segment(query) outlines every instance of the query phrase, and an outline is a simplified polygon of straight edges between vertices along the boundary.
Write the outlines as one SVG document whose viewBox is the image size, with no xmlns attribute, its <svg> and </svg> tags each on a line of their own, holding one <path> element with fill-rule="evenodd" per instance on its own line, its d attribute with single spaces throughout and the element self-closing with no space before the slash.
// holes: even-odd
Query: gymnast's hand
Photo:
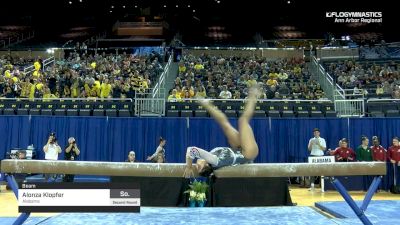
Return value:
<svg viewBox="0 0 400 225">
<path fill-rule="evenodd" d="M 189 166 L 185 167 L 185 169 L 183 177 L 185 178 L 189 178 L 194 177 L 194 170 L 193 166 L 189 167 L 187 167 Z"/>
</svg>

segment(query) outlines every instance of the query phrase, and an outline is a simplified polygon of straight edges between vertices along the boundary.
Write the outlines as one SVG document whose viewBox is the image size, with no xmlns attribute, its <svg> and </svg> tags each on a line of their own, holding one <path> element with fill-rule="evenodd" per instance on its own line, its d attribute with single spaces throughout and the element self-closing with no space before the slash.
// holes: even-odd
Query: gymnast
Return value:
<svg viewBox="0 0 400 225">
<path fill-rule="evenodd" d="M 222 129 L 224 134 L 228 140 L 230 147 L 218 147 L 213 149 L 209 152 L 197 147 L 188 147 L 186 154 L 186 166 L 184 174 L 185 179 L 194 176 L 194 170 L 197 170 L 200 176 L 208 177 L 212 174 L 213 170 L 226 166 L 231 166 L 233 165 L 250 163 L 257 157 L 259 150 L 251 127 L 249 123 L 253 115 L 256 103 L 257 89 L 252 87 L 243 112 L 238 121 L 238 131 L 229 123 L 227 116 L 207 100 L 202 100 L 198 103 L 203 106 L 217 122 Z M 196 164 L 193 166 L 193 159 L 197 159 Z"/>
</svg>

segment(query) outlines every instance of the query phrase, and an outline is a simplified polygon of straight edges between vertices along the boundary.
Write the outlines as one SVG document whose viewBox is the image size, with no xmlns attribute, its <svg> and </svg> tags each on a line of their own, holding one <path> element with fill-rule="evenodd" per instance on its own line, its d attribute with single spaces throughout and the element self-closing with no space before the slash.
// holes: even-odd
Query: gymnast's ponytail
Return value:
<svg viewBox="0 0 400 225">
<path fill-rule="evenodd" d="M 203 177 L 208 178 L 212 176 L 213 176 L 213 172 L 214 172 L 213 168 L 208 164 L 203 168 L 202 172 L 199 173 L 199 175 Z"/>
</svg>

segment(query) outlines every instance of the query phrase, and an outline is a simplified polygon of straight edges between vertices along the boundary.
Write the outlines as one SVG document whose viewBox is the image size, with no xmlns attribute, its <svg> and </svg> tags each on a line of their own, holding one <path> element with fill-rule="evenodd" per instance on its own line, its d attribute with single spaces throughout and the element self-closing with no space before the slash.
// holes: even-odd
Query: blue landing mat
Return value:
<svg viewBox="0 0 400 225">
<path fill-rule="evenodd" d="M 314 225 L 318 224 L 329 225 L 337 225 L 333 221 L 320 214 L 310 207 L 254 207 L 238 208 L 234 207 L 224 208 L 171 208 L 141 207 L 141 214 L 129 213 L 67 213 L 56 216 L 40 223 L 40 225 L 151 225 L 173 225 L 177 224 L 194 225 L 206 224 L 225 225 L 259 225 L 264 224 L 281 225 L 285 224 L 290 225 L 305 224 Z"/>
<path fill-rule="evenodd" d="M 375 224 L 397 224 L 399 220 L 395 215 L 400 215 L 400 201 L 390 200 L 378 200 L 376 201 L 371 201 L 365 213 L 370 220 Z M 361 224 L 357 217 L 350 207 L 343 201 L 336 202 L 319 202 L 315 203 L 316 207 L 340 219 L 334 219 L 335 222 L 341 224 Z M 358 205 L 362 205 L 362 201 L 355 201 Z"/>
<path fill-rule="evenodd" d="M 30 217 L 25 221 L 24 225 L 36 225 L 45 220 L 49 218 L 43 217 Z M 12 225 L 16 218 L 12 217 L 0 217 L 0 224 L 3 225 Z"/>
</svg>

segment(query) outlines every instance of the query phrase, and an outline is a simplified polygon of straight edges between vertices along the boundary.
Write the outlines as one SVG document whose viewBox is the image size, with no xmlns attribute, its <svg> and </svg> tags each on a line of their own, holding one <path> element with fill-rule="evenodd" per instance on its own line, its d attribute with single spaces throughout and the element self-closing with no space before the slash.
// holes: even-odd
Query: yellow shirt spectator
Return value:
<svg viewBox="0 0 400 225">
<path fill-rule="evenodd" d="M 32 84 L 28 82 L 24 82 L 22 85 L 21 90 L 21 96 L 22 98 L 26 98 L 29 97 L 30 91 Z"/>
<path fill-rule="evenodd" d="M 41 75 L 39 71 L 34 71 L 32 75 L 37 78 L 39 78 Z"/>
<path fill-rule="evenodd" d="M 195 95 L 194 89 L 191 87 L 189 88 L 185 87 L 182 89 L 181 96 L 182 98 L 184 96 L 186 91 L 189 92 L 189 96 L 192 97 Z"/>
<path fill-rule="evenodd" d="M 181 74 L 185 72 L 186 72 L 186 66 L 182 65 L 179 65 L 179 74 Z"/>
<path fill-rule="evenodd" d="M 143 89 L 148 89 L 149 88 L 148 83 L 146 80 L 142 80 L 140 83 L 140 88 Z"/>
<path fill-rule="evenodd" d="M 78 98 L 79 94 L 79 90 L 78 90 L 77 86 L 72 86 L 71 89 L 71 97 L 74 98 Z"/>
<path fill-rule="evenodd" d="M 103 98 L 107 98 L 110 94 L 112 88 L 111 84 L 107 83 L 102 83 L 101 86 L 101 92 L 100 97 Z"/>
<path fill-rule="evenodd" d="M 196 92 L 195 97 L 198 98 L 206 98 L 207 97 L 206 92 L 205 90 L 201 91 Z"/>
<path fill-rule="evenodd" d="M 168 96 L 168 102 L 176 102 L 181 101 L 181 98 L 180 93 L 179 95 L 176 89 L 174 89 L 173 91 L 172 89 L 172 93 Z"/>
<path fill-rule="evenodd" d="M 266 83 L 268 86 L 273 86 L 271 85 L 276 86 L 277 86 L 278 82 L 274 79 L 270 79 L 272 78 L 268 79 Z"/>
<path fill-rule="evenodd" d="M 6 70 L 4 74 L 6 78 L 11 78 L 11 74 L 10 70 Z"/>
<path fill-rule="evenodd" d="M 36 86 L 37 85 L 33 84 L 30 86 L 29 97 L 31 99 L 35 98 L 34 97 L 35 92 L 36 88 Z"/>
<path fill-rule="evenodd" d="M 278 78 L 278 74 L 276 73 L 270 73 L 269 76 L 269 78 L 273 79 L 277 79 Z"/>
<path fill-rule="evenodd" d="M 198 63 L 198 65 L 197 63 L 194 67 L 194 69 L 199 70 L 204 69 L 204 66 L 203 65 Z"/>
<path fill-rule="evenodd" d="M 95 81 L 91 91 L 92 91 L 92 96 L 95 97 L 99 97 L 101 93 L 101 86 L 100 81 Z"/>
<path fill-rule="evenodd" d="M 248 87 L 251 87 L 257 85 L 257 81 L 255 79 L 251 79 L 246 82 Z"/>
<path fill-rule="evenodd" d="M 293 70 L 293 71 L 295 75 L 299 75 L 301 72 L 301 68 L 299 66 L 295 66 Z"/>
</svg>

